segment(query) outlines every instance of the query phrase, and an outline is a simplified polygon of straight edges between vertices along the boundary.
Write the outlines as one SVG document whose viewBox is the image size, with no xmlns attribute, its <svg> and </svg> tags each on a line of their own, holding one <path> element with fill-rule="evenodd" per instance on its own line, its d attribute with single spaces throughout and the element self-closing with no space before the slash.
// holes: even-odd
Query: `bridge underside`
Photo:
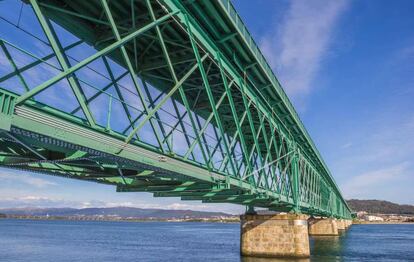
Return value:
<svg viewBox="0 0 414 262">
<path fill-rule="evenodd" d="M 118 192 L 152 192 L 157 197 L 180 197 L 184 200 L 200 200 L 211 203 L 233 203 L 267 208 L 279 211 L 294 211 L 323 216 L 350 217 L 350 211 L 332 177 L 282 89 L 239 18 L 228 1 L 183 1 L 169 0 L 151 1 L 139 0 L 108 1 L 104 0 L 82 1 L 31 0 L 26 2 L 13 1 L 0 3 L 0 25 L 3 29 L 0 35 L 0 160 L 2 166 L 115 185 Z"/>
<path fill-rule="evenodd" d="M 180 197 L 184 200 L 199 200 L 210 203 L 232 203 L 264 207 L 280 211 L 290 211 L 293 206 L 293 200 L 276 194 L 270 195 L 268 191 L 252 187 L 248 182 L 214 173 L 184 162 L 178 161 L 171 157 L 161 155 L 149 150 L 132 145 L 126 145 L 121 141 L 105 134 L 101 134 L 49 115 L 27 106 L 16 107 L 10 131 L 0 133 L 1 164 L 7 167 L 96 182 L 113 185 L 117 185 L 117 192 L 153 192 L 155 197 Z M 305 212 L 307 208 L 302 207 Z"/>
</svg>

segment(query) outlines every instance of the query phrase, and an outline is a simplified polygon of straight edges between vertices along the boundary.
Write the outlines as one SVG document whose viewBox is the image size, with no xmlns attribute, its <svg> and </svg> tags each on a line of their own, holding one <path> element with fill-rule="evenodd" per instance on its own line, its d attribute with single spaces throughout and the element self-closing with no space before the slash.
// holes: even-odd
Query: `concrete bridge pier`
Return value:
<svg viewBox="0 0 414 262">
<path fill-rule="evenodd" d="M 241 216 L 241 253 L 243 256 L 264 257 L 281 257 L 306 258 L 310 256 L 309 240 L 308 233 L 308 216 L 299 214 L 279 214 L 275 215 L 253 214 L 246 214 Z"/>
<path fill-rule="evenodd" d="M 344 219 L 340 219 L 336 220 L 337 222 L 338 231 L 339 230 L 346 230 L 347 226 L 346 228 L 346 223 Z"/>
<path fill-rule="evenodd" d="M 311 218 L 308 220 L 309 234 L 309 235 L 314 236 L 338 236 L 338 227 L 337 220 L 336 220 L 332 218 Z"/>
<path fill-rule="evenodd" d="M 352 224 L 352 220 L 345 220 L 345 224 L 346 228 L 349 228 Z"/>
</svg>

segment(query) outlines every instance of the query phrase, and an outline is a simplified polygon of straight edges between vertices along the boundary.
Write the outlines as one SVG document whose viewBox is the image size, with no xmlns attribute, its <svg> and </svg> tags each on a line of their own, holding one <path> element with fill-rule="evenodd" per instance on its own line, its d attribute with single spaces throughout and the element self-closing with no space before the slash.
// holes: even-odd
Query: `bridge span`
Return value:
<svg viewBox="0 0 414 262">
<path fill-rule="evenodd" d="M 309 250 L 307 241 L 308 229 L 307 216 L 330 218 L 310 223 L 309 229 L 318 225 L 342 229 L 351 217 L 351 211 L 316 147 L 267 62 L 229 0 L 194 1 L 190 0 L 24 0 L 26 1 L 0 1 L 0 166 L 113 185 L 118 192 L 151 192 L 156 197 L 179 197 L 183 200 L 200 200 L 207 203 L 233 203 L 248 206 L 251 212 L 242 218 L 242 253 L 249 255 L 293 255 L 308 256 Z M 278 235 L 289 225 L 303 233 L 303 243 L 292 242 L 295 247 L 304 246 L 305 251 L 273 252 L 255 250 L 250 244 L 262 230 Z M 251 214 L 255 206 L 289 214 L 276 216 Z"/>
</svg>

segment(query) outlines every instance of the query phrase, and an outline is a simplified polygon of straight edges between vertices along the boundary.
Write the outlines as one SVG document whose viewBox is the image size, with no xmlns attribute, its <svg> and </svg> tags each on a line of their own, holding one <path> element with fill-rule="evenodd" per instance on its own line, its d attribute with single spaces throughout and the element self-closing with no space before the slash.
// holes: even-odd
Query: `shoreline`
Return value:
<svg viewBox="0 0 414 262">
<path fill-rule="evenodd" d="M 119 219 L 101 218 L 95 219 L 97 218 L 85 218 L 63 217 L 45 217 L 23 216 L 8 216 L 6 217 L 1 217 L 0 219 L 25 220 L 42 220 L 59 221 L 57 220 L 64 221 L 91 221 L 114 222 L 172 222 L 178 223 L 182 222 L 207 223 L 225 223 L 229 224 L 236 223 L 240 223 L 240 220 L 236 219 L 230 219 L 226 220 L 218 219 L 199 219 L 195 218 L 181 219 L 142 219 L 138 218 L 134 219 L 133 218 L 129 219 Z M 354 221 L 352 225 L 414 225 L 414 222 L 390 221 L 373 222 L 363 221 Z"/>
<path fill-rule="evenodd" d="M 375 222 L 361 221 L 355 222 L 354 220 L 353 225 L 385 225 L 390 224 L 388 225 L 403 224 L 414 224 L 414 222 L 410 222 L 396 221 L 387 221 Z"/>
<path fill-rule="evenodd" d="M 119 219 L 101 218 L 97 219 L 91 218 L 84 218 L 62 217 L 42 217 L 20 216 L 16 217 L 12 216 L 5 217 L 1 217 L 0 219 L 21 220 L 32 220 L 55 221 L 91 221 L 114 222 L 177 222 L 189 222 L 212 223 L 240 223 L 240 221 L 235 219 L 224 220 L 216 219 L 199 219 L 195 218 L 183 219 L 142 219 L 138 218 L 134 219 Z"/>
</svg>

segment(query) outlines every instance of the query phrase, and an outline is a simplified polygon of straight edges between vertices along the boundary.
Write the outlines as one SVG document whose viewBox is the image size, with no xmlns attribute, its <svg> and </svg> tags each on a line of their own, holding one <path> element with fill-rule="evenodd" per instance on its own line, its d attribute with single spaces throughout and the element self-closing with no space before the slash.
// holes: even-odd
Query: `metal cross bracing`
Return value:
<svg viewBox="0 0 414 262">
<path fill-rule="evenodd" d="M 102 0 L 38 0 L 20 1 L 0 1 L 0 166 L 115 185 L 118 192 L 151 192 L 157 197 L 180 197 L 184 200 L 199 200 L 210 203 L 231 203 L 267 208 L 271 210 L 300 212 L 313 215 L 351 218 L 351 212 L 321 157 L 276 78 L 229 1 L 127 0 L 116 1 Z"/>
</svg>

